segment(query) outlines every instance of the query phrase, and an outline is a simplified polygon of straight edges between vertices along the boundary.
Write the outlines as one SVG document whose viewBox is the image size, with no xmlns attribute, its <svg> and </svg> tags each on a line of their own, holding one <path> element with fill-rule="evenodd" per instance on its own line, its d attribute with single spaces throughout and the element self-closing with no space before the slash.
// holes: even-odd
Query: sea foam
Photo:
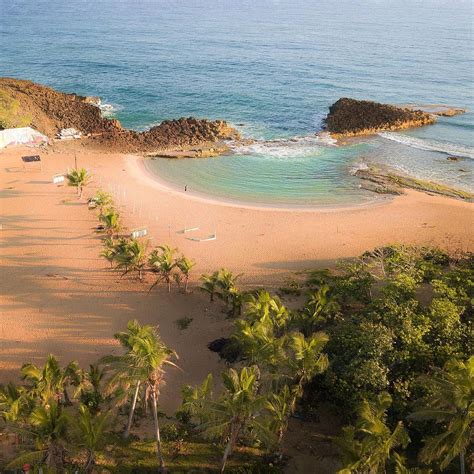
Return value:
<svg viewBox="0 0 474 474">
<path fill-rule="evenodd" d="M 318 136 L 296 137 L 286 139 L 264 140 L 255 141 L 249 144 L 238 144 L 232 147 L 234 153 L 240 155 L 247 155 L 270 156 L 274 158 L 288 159 L 289 158 L 302 158 L 320 154 L 325 147 L 332 147 L 336 146 L 336 140 L 332 139 L 328 134 L 322 134 Z"/>
<path fill-rule="evenodd" d="M 428 151 L 432 151 L 446 154 L 459 156 L 467 158 L 474 159 L 474 147 L 458 145 L 453 143 L 422 139 L 392 132 L 380 132 L 378 135 L 385 139 L 387 139 L 410 147 Z"/>
</svg>

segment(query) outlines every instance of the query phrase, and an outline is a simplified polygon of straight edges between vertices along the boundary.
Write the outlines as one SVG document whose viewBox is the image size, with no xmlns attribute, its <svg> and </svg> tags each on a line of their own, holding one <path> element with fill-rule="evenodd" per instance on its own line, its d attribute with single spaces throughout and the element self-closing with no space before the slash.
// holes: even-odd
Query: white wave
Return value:
<svg viewBox="0 0 474 474">
<path fill-rule="evenodd" d="M 397 142 L 410 147 L 428 151 L 432 151 L 474 159 L 474 147 L 464 146 L 446 142 L 441 142 L 433 140 L 427 140 L 409 136 L 391 132 L 380 132 L 379 136 L 386 139 Z"/>
<path fill-rule="evenodd" d="M 104 117 L 109 117 L 114 116 L 115 112 L 117 111 L 117 107 L 111 104 L 105 103 L 101 103 L 101 101 L 98 105 Z"/>
<path fill-rule="evenodd" d="M 349 173 L 352 175 L 356 175 L 357 171 L 361 171 L 368 170 L 369 168 L 368 164 L 364 162 L 357 162 L 359 163 L 354 163 L 352 167 L 350 168 Z"/>
<path fill-rule="evenodd" d="M 249 155 L 270 156 L 273 158 L 301 158 L 316 155 L 320 153 L 324 147 L 331 147 L 335 146 L 336 140 L 332 139 L 327 133 L 321 136 L 305 137 L 296 137 L 287 139 L 263 140 L 255 141 L 249 144 L 237 144 L 231 147 L 234 153 L 241 155 Z"/>
</svg>

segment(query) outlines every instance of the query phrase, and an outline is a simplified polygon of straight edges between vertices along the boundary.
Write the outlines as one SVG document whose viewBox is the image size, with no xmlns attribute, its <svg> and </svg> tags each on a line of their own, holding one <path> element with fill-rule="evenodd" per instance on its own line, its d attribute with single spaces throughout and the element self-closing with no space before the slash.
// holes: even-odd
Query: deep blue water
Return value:
<svg viewBox="0 0 474 474">
<path fill-rule="evenodd" d="M 441 103 L 474 109 L 472 2 L 460 0 L 278 0 L 205 0 L 171 2 L 158 0 L 36 1 L 0 0 L 0 75 L 27 78 L 65 91 L 101 96 L 104 102 L 114 105 L 117 116 L 124 126 L 143 129 L 164 119 L 190 115 L 225 119 L 239 126 L 246 135 L 266 140 L 313 135 L 331 103 L 344 96 L 394 103 Z M 472 188 L 474 155 L 474 113 L 441 120 L 438 125 L 373 140 L 360 150 L 327 148 L 318 143 L 264 144 L 256 150 L 245 150 L 237 157 L 222 158 L 218 166 L 211 166 L 208 160 L 192 165 L 163 162 L 156 165 L 161 175 L 179 185 L 184 179 L 182 172 L 197 168 L 203 181 L 196 181 L 196 189 L 224 194 L 218 180 L 225 180 L 228 189 L 235 185 L 233 197 L 251 198 L 256 189 L 268 188 L 260 200 L 275 200 L 282 183 L 286 186 L 279 199 L 301 202 L 322 202 L 324 193 L 347 193 L 347 200 L 353 200 L 357 187 L 347 170 L 358 160 L 378 160 L 415 175 Z M 264 181 L 246 184 L 239 176 L 252 176 L 253 171 L 265 175 Z M 461 162 L 448 163 L 440 148 L 448 153 L 466 155 Z M 210 179 L 219 184 L 216 189 L 207 189 Z"/>
</svg>

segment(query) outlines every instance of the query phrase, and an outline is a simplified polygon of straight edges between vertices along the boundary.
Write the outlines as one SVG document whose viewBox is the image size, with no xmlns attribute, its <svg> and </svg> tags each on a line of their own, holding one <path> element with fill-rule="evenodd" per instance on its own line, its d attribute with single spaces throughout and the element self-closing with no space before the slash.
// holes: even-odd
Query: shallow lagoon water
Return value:
<svg viewBox="0 0 474 474">
<path fill-rule="evenodd" d="M 59 0 L 17 1 L 0 0 L 1 75 L 31 79 L 67 91 L 99 96 L 115 108 L 115 114 L 125 126 L 142 130 L 165 119 L 186 116 L 223 118 L 237 125 L 245 135 L 264 141 L 251 149 L 234 150 L 234 155 L 217 159 L 182 162 L 166 160 L 152 165 L 162 179 L 222 197 L 272 203 L 360 203 L 372 198 L 358 189 L 357 181 L 348 173 L 352 166 L 365 160 L 389 166 L 412 175 L 470 189 L 474 187 L 474 130 L 472 3 L 467 0 L 318 0 L 244 0 L 237 2 L 229 0 L 185 0 L 178 2 L 159 0 L 112 0 L 63 2 Z M 438 125 L 367 140 L 364 146 L 337 148 L 313 140 L 329 105 L 343 96 L 393 103 L 441 103 L 469 108 L 466 115 L 440 119 Z M 462 155 L 457 163 L 446 160 L 449 154 Z M 292 141 L 294 137 L 307 137 L 306 143 Z"/>
</svg>

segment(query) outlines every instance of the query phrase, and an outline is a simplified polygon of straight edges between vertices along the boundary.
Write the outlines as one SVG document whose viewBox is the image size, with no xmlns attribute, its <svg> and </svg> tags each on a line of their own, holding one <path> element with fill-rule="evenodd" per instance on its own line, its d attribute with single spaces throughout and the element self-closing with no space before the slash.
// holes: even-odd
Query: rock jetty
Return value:
<svg viewBox="0 0 474 474">
<path fill-rule="evenodd" d="M 419 110 L 412 110 L 408 108 L 403 108 L 387 104 L 383 104 L 371 101 L 357 100 L 349 98 L 342 98 L 329 107 L 329 113 L 325 120 L 325 130 L 335 137 L 343 137 L 361 135 L 368 135 L 376 133 L 380 131 L 404 129 L 432 124 L 436 121 L 435 116 L 426 112 Z"/>
</svg>

